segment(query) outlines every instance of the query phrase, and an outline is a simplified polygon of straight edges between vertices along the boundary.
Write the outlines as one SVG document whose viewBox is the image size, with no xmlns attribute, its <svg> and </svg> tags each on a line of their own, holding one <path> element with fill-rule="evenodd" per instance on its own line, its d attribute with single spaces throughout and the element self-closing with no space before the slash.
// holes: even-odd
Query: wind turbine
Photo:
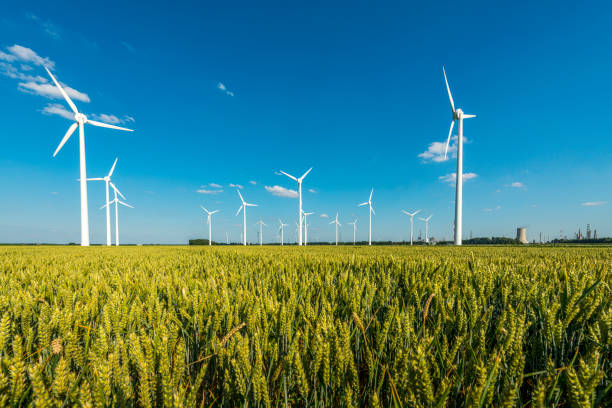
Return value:
<svg viewBox="0 0 612 408">
<path fill-rule="evenodd" d="M 373 190 L 372 188 L 368 201 L 363 203 L 359 204 L 359 206 L 363 206 L 368 205 L 369 207 L 369 236 L 368 245 L 371 245 L 372 239 L 372 214 L 376 215 L 375 214 L 375 212 L 372 206 L 372 200 Z"/>
<path fill-rule="evenodd" d="M 305 212 L 303 213 L 304 221 L 304 245 L 307 245 L 308 241 L 308 228 L 307 217 L 308 215 L 312 215 L 315 213 L 313 212 Z"/>
<path fill-rule="evenodd" d="M 112 185 L 111 178 L 116 166 L 118 158 L 116 158 L 107 176 L 100 178 L 90 178 L 86 180 L 91 181 L 105 181 L 106 199 L 107 204 L 110 200 L 109 193 L 109 184 Z M 107 246 L 111 246 L 111 227 L 110 223 L 111 221 L 110 212 L 110 208 L 108 205 L 106 208 L 107 239 Z"/>
<path fill-rule="evenodd" d="M 282 220 L 279 219 L 280 226 L 279 228 L 281 236 L 281 246 L 285 245 L 284 244 L 284 227 L 288 226 L 288 224 L 283 224 Z"/>
<path fill-rule="evenodd" d="M 433 214 L 432 214 L 426 218 L 418 218 L 421 220 L 425 222 L 426 226 L 426 231 L 425 242 L 428 243 L 429 243 L 428 228 L 428 223 L 431 218 L 432 218 Z"/>
<path fill-rule="evenodd" d="M 353 243 L 355 246 L 356 242 L 356 228 L 357 220 L 356 218 L 354 222 L 350 222 L 347 224 L 352 225 L 353 225 Z"/>
<path fill-rule="evenodd" d="M 334 220 L 329 223 L 331 224 L 335 224 L 335 237 L 336 239 L 335 244 L 337 247 L 338 243 L 338 227 L 342 225 L 338 222 L 338 212 Z"/>
<path fill-rule="evenodd" d="M 254 225 L 259 225 L 259 245 L 262 246 L 262 227 L 265 226 L 267 227 L 267 224 L 264 223 L 261 219 Z"/>
<path fill-rule="evenodd" d="M 212 233 L 211 235 L 212 230 L 211 223 L 212 225 L 211 218 L 212 220 L 212 215 L 219 212 L 219 210 L 209 211 L 204 207 L 203 206 L 199 206 L 207 213 L 207 221 L 209 232 L 208 237 L 209 235 L 209 246 L 211 246 L 212 238 Z"/>
<path fill-rule="evenodd" d="M 463 173 L 463 120 L 476 117 L 476 115 L 470 114 L 466 114 L 459 108 L 455 109 L 454 104 L 444 67 L 443 68 L 443 72 L 452 112 L 452 119 L 445 151 L 445 159 L 446 159 L 455 119 L 458 123 L 457 156 L 456 185 L 455 214 L 455 245 L 462 245 L 462 195 Z"/>
<path fill-rule="evenodd" d="M 118 205 L 120 204 L 130 208 L 134 208 L 134 207 L 118 199 L 118 195 L 125 199 L 125 197 L 112 182 L 108 182 L 114 191 L 114 199 L 108 202 L 103 206 L 100 209 L 107 207 L 114 203 L 115 205 L 115 245 L 119 247 L 119 233 L 118 210 Z"/>
<path fill-rule="evenodd" d="M 312 169 L 312 167 L 307 171 L 299 178 L 297 178 L 281 170 L 280 173 L 281 173 L 294 180 L 298 182 L 298 191 L 299 211 L 298 216 L 299 222 L 299 226 L 298 245 L 302 245 L 302 213 L 303 215 L 302 208 L 302 183 L 304 179 L 307 175 Z"/>
<path fill-rule="evenodd" d="M 45 69 L 74 113 L 75 122 L 71 125 L 52 156 L 55 157 L 77 128 L 79 128 L 79 146 L 80 168 L 80 179 L 81 211 L 81 246 L 90 246 L 88 215 L 87 184 L 86 167 L 85 148 L 84 125 L 87 123 L 99 127 L 103 127 L 127 131 L 133 131 L 133 130 L 104 123 L 88 119 L 87 116 L 79 112 L 76 106 L 63 89 L 46 66 Z"/>
<path fill-rule="evenodd" d="M 413 213 L 410 213 L 404 210 L 402 210 L 403 213 L 409 216 L 410 216 L 410 244 L 412 247 L 413 243 L 413 217 L 421 211 L 421 208 Z"/>
<path fill-rule="evenodd" d="M 236 215 L 237 217 L 241 210 L 243 211 L 243 245 L 245 246 L 247 245 L 246 234 L 246 207 L 250 206 L 252 207 L 256 207 L 259 205 L 248 203 L 246 202 L 242 196 L 239 190 L 237 190 L 237 192 L 240 198 L 242 203 L 241 207 L 237 211 Z"/>
</svg>

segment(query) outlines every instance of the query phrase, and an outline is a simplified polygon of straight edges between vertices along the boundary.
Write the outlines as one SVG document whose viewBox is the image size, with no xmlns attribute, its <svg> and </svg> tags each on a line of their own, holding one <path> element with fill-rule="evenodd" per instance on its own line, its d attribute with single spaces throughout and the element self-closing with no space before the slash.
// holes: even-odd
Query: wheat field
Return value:
<svg viewBox="0 0 612 408">
<path fill-rule="evenodd" d="M 409 247 L 263 247 L 0 247 L 0 406 L 70 407 L 74 406 L 185 407 L 233 406 L 270 407 L 299 406 L 331 407 L 558 406 L 590 407 L 611 405 L 612 339 L 612 248 L 465 247 L 461 248 Z"/>
</svg>

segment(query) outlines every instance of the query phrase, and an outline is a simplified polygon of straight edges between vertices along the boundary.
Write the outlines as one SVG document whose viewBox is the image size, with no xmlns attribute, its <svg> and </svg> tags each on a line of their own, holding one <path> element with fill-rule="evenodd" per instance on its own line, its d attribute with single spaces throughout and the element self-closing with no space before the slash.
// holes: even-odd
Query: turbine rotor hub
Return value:
<svg viewBox="0 0 612 408">
<path fill-rule="evenodd" d="M 87 122 L 87 116 L 81 113 L 76 113 L 75 116 L 75 120 L 79 123 L 84 124 Z"/>
</svg>

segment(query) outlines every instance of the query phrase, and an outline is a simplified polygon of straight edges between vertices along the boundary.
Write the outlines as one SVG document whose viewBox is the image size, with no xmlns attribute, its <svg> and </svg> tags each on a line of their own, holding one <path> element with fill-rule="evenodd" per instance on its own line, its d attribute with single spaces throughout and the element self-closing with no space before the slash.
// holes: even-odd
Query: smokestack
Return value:
<svg viewBox="0 0 612 408">
<path fill-rule="evenodd" d="M 524 227 L 518 227 L 517 230 L 516 240 L 521 243 L 524 244 L 528 244 L 528 241 L 526 237 L 526 228 Z"/>
</svg>

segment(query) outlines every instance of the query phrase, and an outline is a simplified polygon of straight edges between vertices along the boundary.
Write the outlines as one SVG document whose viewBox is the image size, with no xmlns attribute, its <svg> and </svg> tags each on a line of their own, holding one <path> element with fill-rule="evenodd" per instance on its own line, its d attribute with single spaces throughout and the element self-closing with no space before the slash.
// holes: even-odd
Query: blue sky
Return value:
<svg viewBox="0 0 612 408">
<path fill-rule="evenodd" d="M 0 19 L 0 102 L 1 116 L 0 185 L 4 198 L 0 203 L 0 242 L 66 242 L 79 240 L 78 138 L 73 136 L 55 159 L 51 156 L 71 122 L 60 115 L 69 107 L 46 87 L 49 82 L 42 65 L 49 64 L 60 81 L 73 89 L 76 105 L 87 115 L 136 129 L 134 134 L 86 126 L 87 176 L 102 177 L 119 156 L 114 181 L 135 209 L 120 208 L 121 242 L 182 243 L 193 237 L 206 237 L 207 229 L 199 204 L 222 212 L 213 217 L 213 239 L 239 241 L 241 218 L 234 215 L 240 204 L 234 185 L 241 185 L 246 200 L 261 205 L 248 211 L 248 240 L 256 241 L 259 216 L 271 227 L 264 229 L 264 240 L 277 240 L 278 217 L 293 226 L 286 230 L 288 240 L 295 240 L 296 198 L 277 196 L 297 187 L 292 180 L 274 173 L 282 169 L 297 176 L 314 166 L 304 185 L 304 209 L 312 212 L 310 239 L 333 240 L 334 228 L 323 215 L 339 215 L 344 240 L 353 239 L 349 221 L 358 218 L 358 240 L 367 238 L 367 208 L 357 207 L 374 187 L 374 238 L 399 240 L 409 238 L 409 218 L 400 211 L 420 209 L 433 216 L 429 231 L 438 238 L 451 237 L 454 189 L 447 179 L 455 170 L 455 160 L 439 161 L 439 142 L 445 141 L 451 116 L 442 75 L 445 64 L 456 105 L 478 117 L 465 122 L 464 172 L 475 175 L 464 183 L 464 236 L 513 235 L 517 226 L 527 225 L 528 237 L 569 235 L 590 223 L 600 236 L 612 234 L 612 140 L 609 120 L 612 64 L 612 4 L 605 2 L 457 2 L 294 2 L 176 2 L 164 7 L 149 3 L 107 1 L 103 8 L 94 3 L 65 1 L 53 3 L 5 4 Z M 103 183 L 89 183 L 91 238 L 96 244 L 105 240 Z M 415 231 L 424 230 L 424 223 L 416 222 Z"/>
</svg>

